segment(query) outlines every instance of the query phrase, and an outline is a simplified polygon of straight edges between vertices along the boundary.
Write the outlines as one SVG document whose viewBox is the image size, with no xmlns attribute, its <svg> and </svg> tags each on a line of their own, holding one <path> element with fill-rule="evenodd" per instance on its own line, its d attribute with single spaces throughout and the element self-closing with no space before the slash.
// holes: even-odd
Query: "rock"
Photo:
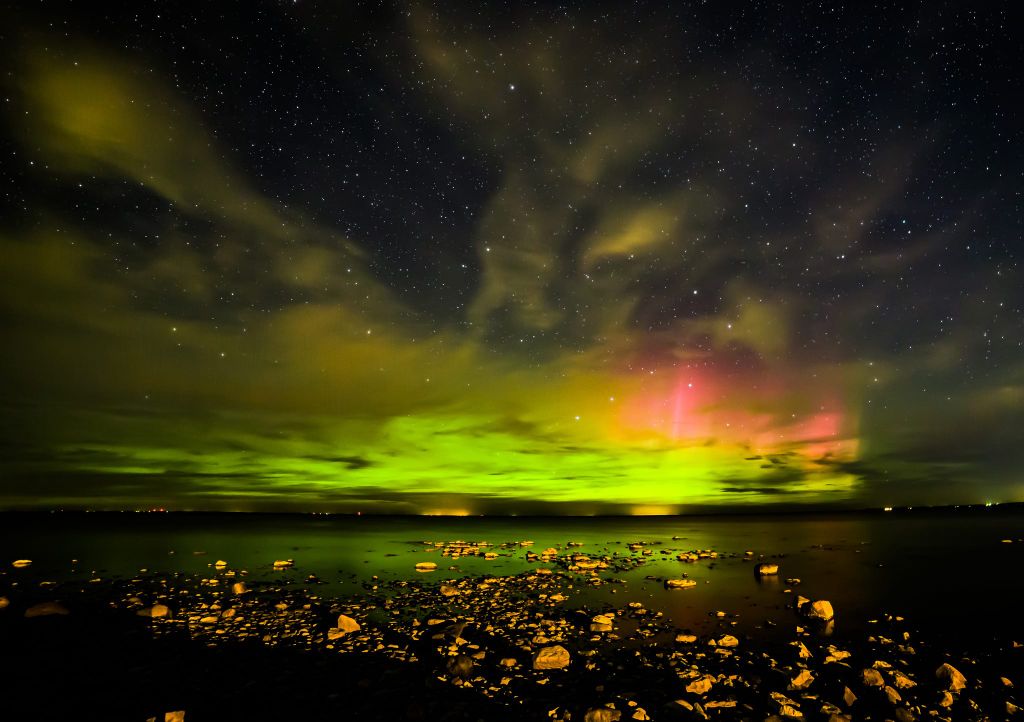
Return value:
<svg viewBox="0 0 1024 722">
<path fill-rule="evenodd" d="M 437 570 L 437 564 L 433 562 L 420 562 L 415 565 L 415 570 L 418 572 L 431 572 Z"/>
<path fill-rule="evenodd" d="M 186 713 L 183 709 L 178 711 L 171 711 L 165 712 L 164 718 L 164 722 L 185 722 L 185 715 Z"/>
<path fill-rule="evenodd" d="M 596 615 L 591 619 L 590 628 L 590 632 L 610 632 L 613 628 L 613 617 L 610 615 Z"/>
<path fill-rule="evenodd" d="M 940 692 L 939 697 L 937 701 L 938 706 L 943 708 L 947 708 L 953 705 L 955 701 L 955 699 L 951 693 L 944 690 Z"/>
<path fill-rule="evenodd" d="M 766 576 L 777 575 L 779 572 L 779 568 L 777 564 L 771 563 L 760 563 L 755 567 L 756 573 L 760 576 Z"/>
<path fill-rule="evenodd" d="M 675 640 L 677 643 L 688 644 L 694 644 L 697 640 L 697 636 L 693 634 L 685 633 L 679 633 L 675 636 Z"/>
<path fill-rule="evenodd" d="M 222 560 L 218 560 L 214 563 L 214 567 L 218 569 L 223 569 L 227 567 L 228 565 L 227 561 Z"/>
<path fill-rule="evenodd" d="M 801 606 L 801 610 L 805 616 L 812 619 L 816 619 L 827 622 L 834 618 L 834 612 L 831 603 L 825 600 L 817 600 Z"/>
<path fill-rule="evenodd" d="M 359 631 L 361 627 L 357 621 L 347 615 L 341 614 L 338 618 L 336 628 L 343 634 Z"/>
<path fill-rule="evenodd" d="M 507 657 L 500 659 L 499 664 L 500 666 L 508 668 L 516 667 L 519 664 L 515 658 Z"/>
<path fill-rule="evenodd" d="M 803 642 L 799 641 L 794 641 L 789 644 L 796 648 L 799 659 L 808 659 L 812 656 L 811 653 Z"/>
<path fill-rule="evenodd" d="M 685 589 L 697 586 L 697 582 L 690 579 L 668 579 L 664 582 L 667 589 Z"/>
<path fill-rule="evenodd" d="M 847 687 L 844 687 L 843 694 L 843 700 L 844 704 L 848 707 L 852 706 L 857 700 L 857 697 L 855 693 Z"/>
<path fill-rule="evenodd" d="M 24 617 L 29 618 L 58 615 L 64 616 L 69 614 L 69 610 L 58 602 L 49 601 L 36 604 L 28 608 L 24 613 Z"/>
<path fill-rule="evenodd" d="M 739 640 L 735 636 L 726 634 L 719 638 L 716 642 L 718 647 L 724 647 L 729 648 L 738 646 Z"/>
<path fill-rule="evenodd" d="M 779 710 L 779 716 L 783 718 L 794 719 L 803 719 L 803 712 L 798 708 L 791 705 L 782 705 Z"/>
<path fill-rule="evenodd" d="M 958 692 L 966 687 L 966 678 L 954 667 L 948 663 L 944 663 L 936 670 L 935 675 L 940 682 L 951 692 Z"/>
<path fill-rule="evenodd" d="M 915 682 L 902 672 L 897 670 L 892 673 L 893 686 L 899 689 L 908 689 L 916 686 L 916 682 Z"/>
<path fill-rule="evenodd" d="M 275 560 L 273 563 L 273 567 L 276 569 L 282 569 L 289 568 L 294 566 L 294 560 L 290 559 L 285 560 Z"/>
<path fill-rule="evenodd" d="M 641 707 L 637 707 L 630 718 L 639 722 L 649 722 L 651 719 L 645 709 Z"/>
<path fill-rule="evenodd" d="M 884 686 L 884 680 L 881 674 L 878 670 L 871 668 L 867 668 L 861 671 L 861 681 L 864 686 L 871 687 L 880 687 Z"/>
<path fill-rule="evenodd" d="M 6 609 L 10 604 L 9 599 L 5 596 L 0 596 L 0 609 Z"/>
<path fill-rule="evenodd" d="M 32 564 L 32 560 L 26 559 L 19 559 L 12 562 L 12 566 L 16 568 L 22 568 L 30 566 Z"/>
<path fill-rule="evenodd" d="M 162 619 L 171 615 L 171 609 L 165 604 L 155 604 L 147 610 L 151 612 L 145 615 L 147 617 L 151 617 L 156 620 Z"/>
<path fill-rule="evenodd" d="M 442 596 L 447 597 L 452 597 L 460 595 L 460 590 L 454 586 L 442 584 L 439 588 L 439 592 Z"/>
<path fill-rule="evenodd" d="M 802 669 L 797 675 L 790 680 L 790 690 L 805 690 L 814 681 L 814 677 L 808 669 Z"/>
<path fill-rule="evenodd" d="M 889 703 L 894 705 L 902 701 L 902 698 L 898 691 L 889 685 L 883 687 L 883 693 Z"/>
<path fill-rule="evenodd" d="M 714 686 L 715 678 L 709 675 L 705 675 L 692 681 L 686 685 L 685 689 L 688 693 L 700 695 L 704 695 Z"/>
<path fill-rule="evenodd" d="M 565 648 L 559 645 L 555 645 L 541 648 L 533 657 L 533 669 L 538 670 L 563 669 L 569 665 L 570 661 L 570 654 Z"/>
<path fill-rule="evenodd" d="M 621 718 L 621 711 L 606 707 L 590 708 L 584 715 L 584 722 L 618 722 Z"/>
<path fill-rule="evenodd" d="M 447 671 L 454 677 L 465 679 L 471 675 L 474 667 L 474 660 L 470 657 L 464 654 L 459 654 L 450 658 L 447 664 Z"/>
<path fill-rule="evenodd" d="M 231 587 L 231 592 L 236 595 L 247 593 L 248 591 L 247 587 L 244 582 L 235 582 Z"/>
<path fill-rule="evenodd" d="M 215 624 L 219 621 L 219 617 L 215 615 L 208 615 L 200 618 L 199 623 L 206 625 L 211 625 Z"/>
</svg>

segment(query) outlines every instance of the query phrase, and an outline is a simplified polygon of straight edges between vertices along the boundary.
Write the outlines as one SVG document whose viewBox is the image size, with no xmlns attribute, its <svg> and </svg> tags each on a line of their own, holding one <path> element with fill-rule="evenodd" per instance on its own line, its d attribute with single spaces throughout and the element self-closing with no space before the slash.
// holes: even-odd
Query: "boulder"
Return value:
<svg viewBox="0 0 1024 722">
<path fill-rule="evenodd" d="M 338 618 L 336 628 L 343 634 L 359 631 L 361 628 L 357 621 L 347 615 L 341 614 Z"/>
<path fill-rule="evenodd" d="M 570 662 L 570 654 L 565 648 L 559 645 L 554 645 L 541 648 L 536 652 L 533 658 L 533 669 L 538 670 L 562 669 L 568 666 Z"/>
<path fill-rule="evenodd" d="M 820 620 L 826 622 L 831 621 L 834 617 L 834 611 L 831 603 L 826 600 L 818 600 L 802 605 L 801 611 L 807 618 Z"/>
<path fill-rule="evenodd" d="M 29 618 L 58 615 L 64 616 L 69 614 L 69 610 L 58 602 L 50 601 L 35 604 L 24 611 L 24 617 Z"/>
<path fill-rule="evenodd" d="M 813 673 L 806 669 L 801 669 L 799 673 L 790 679 L 790 685 L 789 689 L 797 691 L 803 690 L 810 686 L 814 679 Z"/>
<path fill-rule="evenodd" d="M 141 616 L 145 616 L 153 618 L 165 618 L 170 616 L 170 610 L 168 606 L 158 603 L 147 609 L 141 610 L 137 613 Z"/>
<path fill-rule="evenodd" d="M 715 678 L 709 675 L 705 675 L 689 682 L 685 688 L 686 692 L 698 695 L 703 695 L 710 691 L 715 682 Z"/>
<path fill-rule="evenodd" d="M 884 680 L 881 674 L 878 670 L 871 668 L 867 668 L 861 671 L 861 681 L 864 686 L 871 687 L 880 687 L 884 686 Z"/>
<path fill-rule="evenodd" d="M 464 654 L 459 654 L 448 659 L 447 667 L 448 673 L 454 677 L 463 679 L 468 678 L 472 673 L 474 666 L 474 660 L 470 657 Z"/>
<path fill-rule="evenodd" d="M 946 689 L 952 692 L 958 692 L 964 689 L 966 685 L 966 678 L 954 667 L 947 663 L 943 663 L 935 672 L 936 677 L 943 685 Z"/>
</svg>

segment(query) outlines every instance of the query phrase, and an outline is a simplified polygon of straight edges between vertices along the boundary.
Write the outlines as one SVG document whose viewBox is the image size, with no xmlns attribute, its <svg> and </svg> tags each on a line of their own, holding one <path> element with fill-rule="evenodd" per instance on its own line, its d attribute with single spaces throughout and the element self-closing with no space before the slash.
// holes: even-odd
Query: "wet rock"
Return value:
<svg viewBox="0 0 1024 722">
<path fill-rule="evenodd" d="M 696 635 L 688 633 L 678 633 L 675 637 L 675 642 L 683 644 L 691 644 L 695 643 L 698 639 Z"/>
<path fill-rule="evenodd" d="M 858 699 L 856 694 L 851 690 L 847 687 L 844 686 L 842 698 L 844 704 L 848 707 L 852 706 Z"/>
<path fill-rule="evenodd" d="M 170 609 L 166 605 L 157 603 L 151 607 L 142 609 L 135 613 L 139 616 L 154 618 L 165 618 L 170 616 Z"/>
<path fill-rule="evenodd" d="M 28 608 L 24 613 L 24 617 L 29 618 L 58 615 L 64 616 L 70 613 L 68 609 L 58 602 L 52 601 L 47 601 L 36 604 Z"/>
<path fill-rule="evenodd" d="M 231 587 L 231 592 L 236 595 L 244 594 L 248 592 L 248 590 L 244 582 L 234 582 Z"/>
<path fill-rule="evenodd" d="M 722 647 L 730 648 L 739 646 L 739 640 L 735 636 L 726 634 L 719 638 L 716 642 L 717 646 Z"/>
<path fill-rule="evenodd" d="M 6 609 L 10 604 L 9 599 L 5 596 L 0 596 L 0 609 Z"/>
<path fill-rule="evenodd" d="M 898 691 L 889 685 L 883 687 L 883 693 L 889 703 L 894 705 L 902 701 L 902 698 Z"/>
<path fill-rule="evenodd" d="M 442 584 L 438 590 L 441 595 L 445 597 L 452 597 L 460 595 L 460 591 L 456 586 Z"/>
<path fill-rule="evenodd" d="M 944 690 L 940 692 L 939 697 L 937 701 L 938 706 L 943 708 L 947 708 L 951 707 L 955 703 L 955 699 L 952 694 L 948 691 Z"/>
<path fill-rule="evenodd" d="M 570 654 L 565 648 L 559 645 L 554 645 L 542 648 L 533 656 L 533 669 L 538 670 L 562 669 L 568 666 L 570 662 Z"/>
<path fill-rule="evenodd" d="M 30 566 L 32 564 L 32 560 L 26 559 L 20 559 L 12 562 L 12 566 L 16 568 L 22 568 Z"/>
<path fill-rule="evenodd" d="M 429 572 L 436 571 L 437 567 L 437 564 L 433 562 L 420 562 L 415 564 L 415 570 L 418 572 Z"/>
<path fill-rule="evenodd" d="M 807 618 L 820 620 L 826 622 L 831 621 L 834 617 L 834 611 L 831 603 L 826 600 L 818 600 L 802 605 L 801 611 Z"/>
<path fill-rule="evenodd" d="M 588 709 L 584 716 L 584 722 L 618 722 L 621 718 L 621 712 L 615 709 L 606 707 L 599 707 Z"/>
<path fill-rule="evenodd" d="M 938 680 L 951 692 L 958 692 L 964 689 L 966 685 L 966 678 L 954 667 L 950 664 L 944 663 L 936 670 L 935 675 Z"/>
<path fill-rule="evenodd" d="M 591 620 L 589 628 L 591 632 L 611 632 L 613 628 L 613 616 L 604 614 L 600 615 L 595 615 Z"/>
<path fill-rule="evenodd" d="M 668 579 L 664 582 L 667 589 L 685 589 L 697 586 L 697 582 L 690 579 Z"/>
<path fill-rule="evenodd" d="M 777 564 L 771 563 L 760 563 L 755 568 L 756 573 L 760 576 L 768 576 L 777 575 L 779 572 L 779 568 Z"/>
<path fill-rule="evenodd" d="M 213 566 L 217 569 L 225 569 L 228 565 L 228 563 L 224 560 L 217 560 L 214 564 Z"/>
<path fill-rule="evenodd" d="M 274 569 L 283 569 L 290 568 L 294 566 L 294 560 L 290 559 L 286 559 L 284 560 L 274 560 L 273 565 Z"/>
</svg>

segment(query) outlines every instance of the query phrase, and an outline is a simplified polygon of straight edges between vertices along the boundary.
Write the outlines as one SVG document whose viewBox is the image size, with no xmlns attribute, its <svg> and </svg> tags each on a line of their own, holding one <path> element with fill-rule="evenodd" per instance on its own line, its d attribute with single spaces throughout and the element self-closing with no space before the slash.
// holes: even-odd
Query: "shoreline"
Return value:
<svg viewBox="0 0 1024 722">
<path fill-rule="evenodd" d="M 822 719 L 999 719 L 1017 714 L 1024 650 L 1010 638 L 971 658 L 939 638 L 921 639 L 908 620 L 881 614 L 868 635 L 834 641 L 821 623 L 794 609 L 792 629 L 774 640 L 734 631 L 726 613 L 711 632 L 680 629 L 636 601 L 571 610 L 565 603 L 597 574 L 562 558 L 563 567 L 502 576 L 481 575 L 442 580 L 444 569 L 414 579 L 364 582 L 361 594 L 340 599 L 319 596 L 317 579 L 288 579 L 252 582 L 244 576 L 162 574 L 21 588 L 3 579 L 8 606 L 0 611 L 1 639 L 15 665 L 11 688 L 40 702 L 35 719 L 57 718 L 106 705 L 105 719 L 145 719 L 181 709 L 189 722 L 206 719 L 350 719 L 553 720 Z M 72 695 L 55 694 L 77 679 Z"/>
</svg>

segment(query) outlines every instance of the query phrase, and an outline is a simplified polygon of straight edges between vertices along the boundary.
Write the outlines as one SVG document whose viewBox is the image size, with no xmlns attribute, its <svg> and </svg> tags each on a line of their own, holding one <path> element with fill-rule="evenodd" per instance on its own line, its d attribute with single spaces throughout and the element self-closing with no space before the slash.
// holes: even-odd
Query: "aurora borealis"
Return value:
<svg viewBox="0 0 1024 722">
<path fill-rule="evenodd" d="M 750 3 L 351 4 L 300 2 L 31 6 L 3 11 L 0 195 L 0 317 L 3 321 L 0 508 L 146 508 L 431 513 L 669 513 L 726 508 L 969 503 L 1024 500 L 1024 396 L 1021 125 L 1013 106 L 1021 90 L 1020 49 L 1002 4 L 830 5 Z"/>
</svg>

